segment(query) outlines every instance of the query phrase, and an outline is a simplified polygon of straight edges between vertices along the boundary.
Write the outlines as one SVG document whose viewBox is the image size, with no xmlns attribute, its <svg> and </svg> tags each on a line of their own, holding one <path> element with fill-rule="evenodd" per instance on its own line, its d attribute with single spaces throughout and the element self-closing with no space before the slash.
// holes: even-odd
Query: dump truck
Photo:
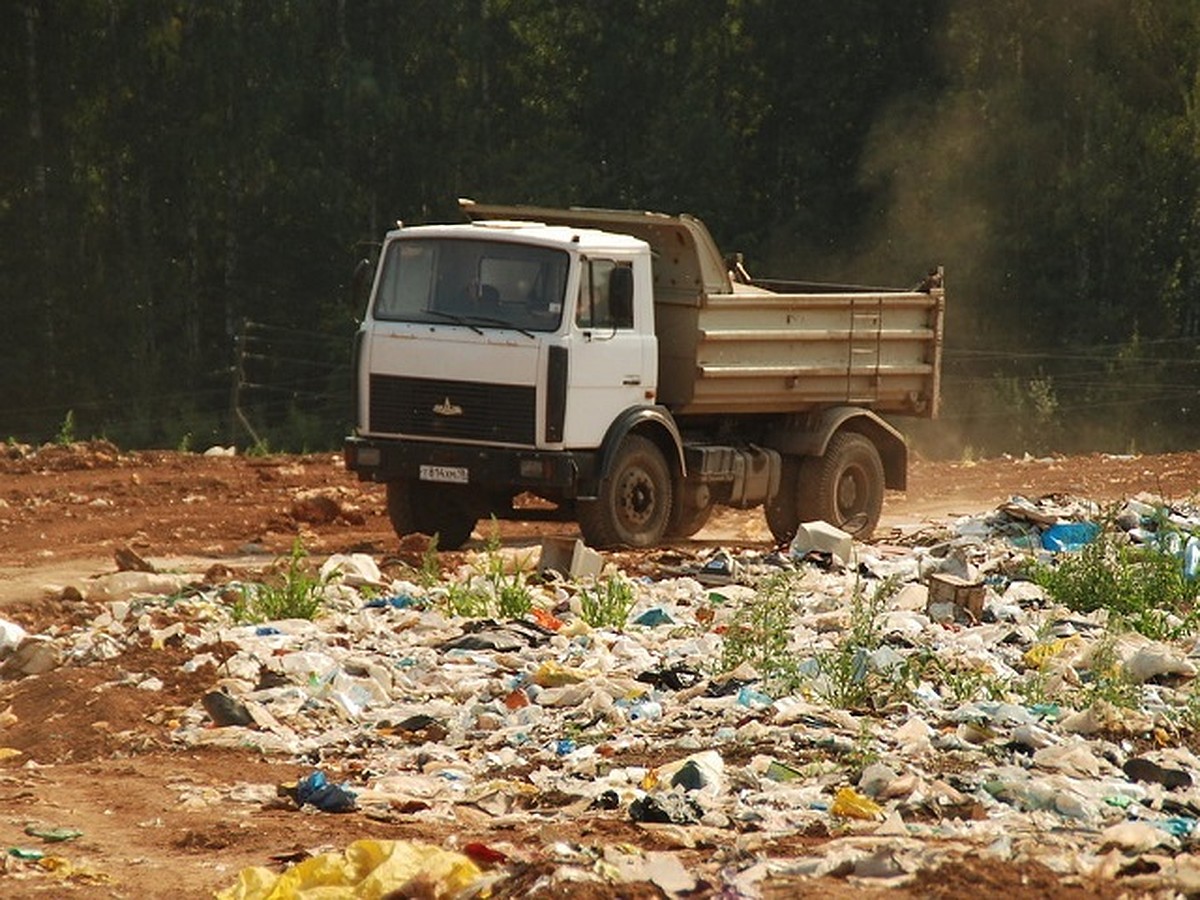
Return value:
<svg viewBox="0 0 1200 900">
<path fill-rule="evenodd" d="M 398 227 L 388 232 L 370 279 L 365 313 L 354 344 L 356 425 L 344 444 L 345 465 L 361 480 L 386 484 L 386 509 L 396 533 L 437 535 L 440 549 L 461 548 L 483 517 L 576 520 L 586 543 L 597 548 L 648 547 L 699 532 L 717 505 L 742 509 L 763 506 L 771 535 L 782 544 L 791 540 L 802 523 L 821 519 L 861 539 L 869 538 L 879 522 L 886 489 L 905 489 L 908 451 L 905 437 L 886 416 L 934 418 L 938 411 L 944 311 L 943 271 L 933 268 L 908 290 L 754 280 L 739 256 L 724 257 L 699 218 L 642 211 L 488 205 L 462 200 L 463 222 Z"/>
</svg>

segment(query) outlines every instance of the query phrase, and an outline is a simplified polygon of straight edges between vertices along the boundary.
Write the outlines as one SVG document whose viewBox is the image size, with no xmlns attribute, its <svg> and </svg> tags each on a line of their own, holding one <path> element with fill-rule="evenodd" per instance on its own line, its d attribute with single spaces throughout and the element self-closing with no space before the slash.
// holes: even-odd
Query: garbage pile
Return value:
<svg viewBox="0 0 1200 900">
<path fill-rule="evenodd" d="M 1012 499 L 989 515 L 899 531 L 887 542 L 860 545 L 824 523 L 805 523 L 791 545 L 769 552 L 722 549 L 672 566 L 659 577 L 630 578 L 585 548 L 552 555 L 567 571 L 556 571 L 533 551 L 489 547 L 452 573 L 414 567 L 391 579 L 364 553 L 330 557 L 303 586 L 320 601 L 312 618 L 264 617 L 262 587 L 232 582 L 195 589 L 185 577 L 133 570 L 90 579 L 71 588 L 105 607 L 97 619 L 49 639 L 0 621 L 0 675 L 13 678 L 119 656 L 130 647 L 176 641 L 193 650 L 192 670 L 212 666 L 219 678 L 180 718 L 172 737 L 180 745 L 249 748 L 295 760 L 305 776 L 275 789 L 300 808 L 394 822 L 473 822 L 490 833 L 582 822 L 614 818 L 655 835 L 653 852 L 566 839 L 546 843 L 442 848 L 367 840 L 285 870 L 247 869 L 221 897 L 266 897 L 281 884 L 373 882 L 381 895 L 420 877 L 440 896 L 500 895 L 521 863 L 549 863 L 541 887 L 568 881 L 610 886 L 648 880 L 667 896 L 756 896 L 780 881 L 836 877 L 898 887 L 953 860 L 975 856 L 1005 864 L 1038 861 L 1065 879 L 1110 879 L 1130 890 L 1200 891 L 1200 787 L 1197 613 L 1200 513 L 1141 496 L 1109 511 L 1075 498 Z M 347 757 L 356 760 L 354 780 L 330 776 Z"/>
</svg>

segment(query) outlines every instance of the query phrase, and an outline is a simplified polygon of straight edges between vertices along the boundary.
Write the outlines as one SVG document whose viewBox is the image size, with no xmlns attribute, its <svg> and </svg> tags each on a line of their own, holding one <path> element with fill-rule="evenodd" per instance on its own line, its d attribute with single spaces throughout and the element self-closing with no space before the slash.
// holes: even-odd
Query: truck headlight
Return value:
<svg viewBox="0 0 1200 900">
<path fill-rule="evenodd" d="M 521 478 L 532 479 L 540 479 L 548 476 L 549 461 L 545 461 L 535 458 L 521 458 L 519 465 L 519 470 Z"/>
</svg>

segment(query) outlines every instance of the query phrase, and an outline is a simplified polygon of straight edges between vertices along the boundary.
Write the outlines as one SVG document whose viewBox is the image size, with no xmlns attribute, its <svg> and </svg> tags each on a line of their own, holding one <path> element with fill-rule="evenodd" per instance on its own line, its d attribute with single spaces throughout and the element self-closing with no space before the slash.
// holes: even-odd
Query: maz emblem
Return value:
<svg viewBox="0 0 1200 900">
<path fill-rule="evenodd" d="M 433 406 L 432 411 L 436 414 L 449 417 L 463 415 L 463 408 L 451 402 L 450 398 L 447 396 L 443 401 Z"/>
</svg>

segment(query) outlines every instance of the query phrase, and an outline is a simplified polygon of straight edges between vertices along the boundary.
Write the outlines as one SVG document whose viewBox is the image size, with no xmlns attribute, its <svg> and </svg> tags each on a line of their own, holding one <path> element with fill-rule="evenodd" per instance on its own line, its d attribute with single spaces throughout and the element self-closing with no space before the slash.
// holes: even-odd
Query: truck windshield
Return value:
<svg viewBox="0 0 1200 900">
<path fill-rule="evenodd" d="M 556 331 L 562 316 L 568 257 L 565 251 L 513 243 L 466 239 L 432 238 L 401 238 L 388 244 L 383 272 L 372 306 L 375 319 L 408 322 L 460 323 L 476 329 L 507 328 L 523 331 Z"/>
</svg>

